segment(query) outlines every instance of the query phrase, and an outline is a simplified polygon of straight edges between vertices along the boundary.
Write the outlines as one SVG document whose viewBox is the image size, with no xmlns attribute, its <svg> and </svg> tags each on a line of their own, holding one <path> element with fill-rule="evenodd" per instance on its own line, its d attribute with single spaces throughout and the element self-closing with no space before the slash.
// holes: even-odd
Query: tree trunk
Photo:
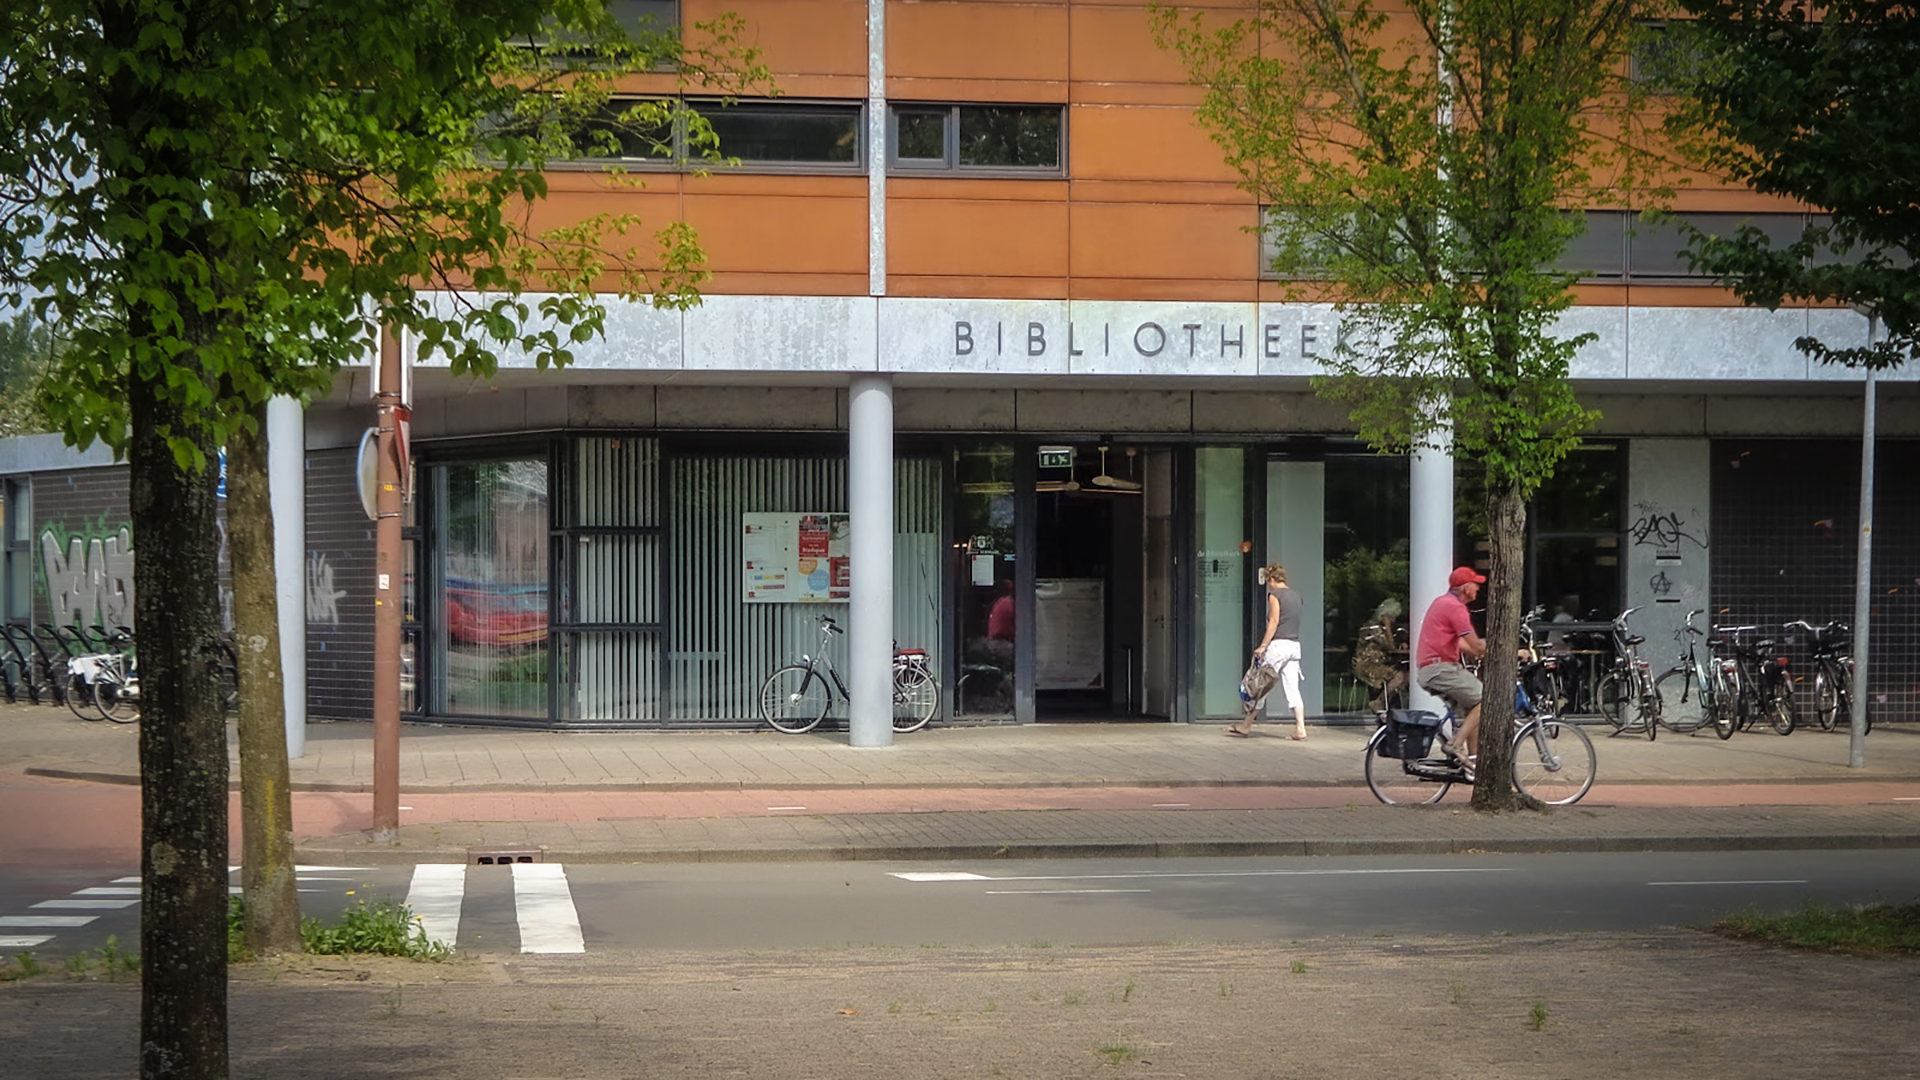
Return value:
<svg viewBox="0 0 1920 1080">
<path fill-rule="evenodd" d="M 238 738 L 240 764 L 242 831 L 242 887 L 245 904 L 244 935 L 248 954 L 255 957 L 301 952 L 279 629 L 273 529 L 267 462 L 266 406 L 254 409 L 255 429 L 235 433 L 228 445 L 228 535 L 232 572 L 235 651 L 239 686 L 247 688 L 239 700 Z"/>
<path fill-rule="evenodd" d="M 220 650 L 215 450 L 206 434 L 189 434 L 170 401 L 184 390 L 135 376 L 129 379 L 131 523 L 137 541 L 135 618 L 142 686 L 140 757 L 142 787 L 141 1076 L 146 1080 L 223 1080 L 227 1077 L 228 754 L 217 679 Z M 166 437 L 194 438 L 208 464 L 191 472 L 178 465 Z"/>
<path fill-rule="evenodd" d="M 1514 689 L 1517 677 L 1524 562 L 1526 506 L 1517 483 L 1495 485 L 1489 479 L 1486 502 L 1491 561 L 1485 593 L 1487 612 L 1487 653 L 1482 666 L 1484 693 L 1479 729 L 1477 777 L 1471 804 L 1476 810 L 1504 811 L 1534 804 L 1516 791 L 1513 784 Z"/>
</svg>

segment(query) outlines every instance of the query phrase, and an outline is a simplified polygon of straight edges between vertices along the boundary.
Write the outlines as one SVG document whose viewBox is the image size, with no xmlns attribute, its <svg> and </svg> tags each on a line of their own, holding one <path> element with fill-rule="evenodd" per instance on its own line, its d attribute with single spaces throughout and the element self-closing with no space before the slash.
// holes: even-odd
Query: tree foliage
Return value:
<svg viewBox="0 0 1920 1080">
<path fill-rule="evenodd" d="M 1680 92 L 1669 122 L 1682 143 L 1708 168 L 1763 193 L 1801 200 L 1826 214 L 1813 219 L 1798 240 L 1778 248 L 1753 227 L 1722 237 L 1689 229 L 1695 265 L 1720 277 L 1744 300 L 1773 309 L 1791 301 L 1842 302 L 1875 312 L 1886 327 L 1886 336 L 1866 347 L 1832 347 L 1811 336 L 1798 339 L 1797 348 L 1824 362 L 1883 369 L 1899 365 L 1920 351 L 1920 273 L 1913 260 L 1920 247 L 1920 40 L 1920 20 L 1911 6 L 1874 0 L 1768 3 L 1745 0 L 1679 0 L 1693 19 L 1668 26 L 1677 43 L 1670 51 L 1689 60 L 1673 76 L 1671 88 Z"/>
<path fill-rule="evenodd" d="M 40 404 L 41 386 L 47 374 L 54 366 L 63 343 L 52 327 L 28 312 L 16 312 L 11 320 L 0 321 L 0 437 L 49 432 L 55 428 Z"/>
<path fill-rule="evenodd" d="M 1571 304 L 1573 272 L 1554 269 L 1581 226 L 1578 210 L 1640 183 L 1650 158 L 1638 147 L 1638 96 L 1622 76 L 1634 25 L 1626 0 L 1413 0 L 1392 14 L 1367 0 L 1259 0 L 1253 13 L 1216 27 L 1205 16 L 1156 7 L 1153 26 L 1161 45 L 1177 52 L 1204 93 L 1198 116 L 1264 211 L 1261 229 L 1272 268 L 1288 281 L 1288 297 L 1333 303 L 1341 317 L 1339 342 L 1315 388 L 1348 403 L 1361 436 L 1382 451 L 1428 445 L 1436 431 L 1449 431 L 1455 452 L 1483 473 L 1493 552 L 1487 686 L 1511 685 L 1517 641 L 1525 499 L 1580 440 L 1595 416 L 1577 402 L 1568 381 L 1570 358 L 1592 335 L 1560 335 L 1556 323 Z M 1489 692 L 1480 747 L 1487 779 L 1475 791 L 1475 806 L 1505 806 L 1511 698 Z"/>
<path fill-rule="evenodd" d="M 543 167 L 552 161 L 606 154 L 620 120 L 633 138 L 665 150 L 680 129 L 697 153 L 718 160 L 710 128 L 671 91 L 695 87 L 719 97 L 769 85 L 756 51 L 742 46 L 740 19 L 721 15 L 684 45 L 675 33 L 619 27 L 602 0 L 197 0 L 40 0 L 0 14 L 0 131 L 0 283 L 37 290 L 35 304 L 67 325 L 73 344 L 52 396 L 53 420 L 78 443 L 126 444 L 126 374 L 164 386 L 187 423 L 211 430 L 216 445 L 268 395 L 311 396 L 340 364 L 364 362 L 380 321 L 406 328 L 459 372 L 491 373 L 499 349 L 527 351 L 542 365 L 567 363 L 571 348 L 602 330 L 594 289 L 684 306 L 704 276 L 697 239 L 683 223 L 665 223 L 650 251 L 622 238 L 643 224 L 632 214 L 605 213 L 535 233 L 529 213 L 547 191 Z M 654 95 L 630 105 L 610 105 L 612 92 L 639 72 Z M 191 351 L 201 377 L 168 377 L 173 358 Z M 425 288 L 458 297 L 452 309 L 427 302 Z M 181 442 L 174 450 L 189 465 L 194 449 Z"/>
<path fill-rule="evenodd" d="M 405 328 L 461 372 L 490 373 L 496 350 L 517 349 L 556 365 L 602 326 L 595 289 L 684 305 L 702 276 L 696 239 L 679 223 L 661 228 L 655 253 L 607 250 L 607 241 L 639 227 L 632 215 L 598 215 L 539 232 L 532 223 L 546 162 L 608 146 L 602 121 L 643 122 L 642 142 L 712 146 L 711 131 L 673 93 L 692 86 L 722 97 L 767 77 L 732 16 L 698 27 L 697 46 L 663 33 L 627 33 L 601 0 L 32 0 L 0 7 L 0 295 L 58 317 L 69 340 L 45 396 L 55 426 L 81 447 L 102 439 L 128 459 L 143 686 L 141 1075 L 149 1078 L 226 1076 L 227 745 L 215 671 L 220 666 L 214 483 L 207 462 L 237 432 L 259 433 L 255 407 L 277 393 L 307 398 L 343 363 L 365 361 L 382 324 Z M 615 108 L 610 93 L 631 83 L 663 103 Z"/>
</svg>

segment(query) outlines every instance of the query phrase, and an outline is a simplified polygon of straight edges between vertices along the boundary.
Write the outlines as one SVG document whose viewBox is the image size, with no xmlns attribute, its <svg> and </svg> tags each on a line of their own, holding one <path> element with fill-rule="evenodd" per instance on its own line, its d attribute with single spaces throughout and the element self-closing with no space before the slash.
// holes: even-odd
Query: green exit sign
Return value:
<svg viewBox="0 0 1920 1080">
<path fill-rule="evenodd" d="M 1043 470 L 1052 469 L 1068 469 L 1072 467 L 1073 457 L 1073 449 L 1069 446 L 1039 446 L 1038 451 L 1038 467 Z"/>
</svg>

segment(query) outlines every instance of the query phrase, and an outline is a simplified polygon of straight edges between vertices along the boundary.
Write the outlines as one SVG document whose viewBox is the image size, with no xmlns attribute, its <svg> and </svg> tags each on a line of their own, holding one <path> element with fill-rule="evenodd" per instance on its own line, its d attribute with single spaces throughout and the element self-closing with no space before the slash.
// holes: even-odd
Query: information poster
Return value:
<svg viewBox="0 0 1920 1080">
<path fill-rule="evenodd" d="M 845 602 L 850 596 L 848 537 L 850 516 L 844 513 L 748 513 L 743 515 L 744 601 L 749 602 Z"/>
</svg>

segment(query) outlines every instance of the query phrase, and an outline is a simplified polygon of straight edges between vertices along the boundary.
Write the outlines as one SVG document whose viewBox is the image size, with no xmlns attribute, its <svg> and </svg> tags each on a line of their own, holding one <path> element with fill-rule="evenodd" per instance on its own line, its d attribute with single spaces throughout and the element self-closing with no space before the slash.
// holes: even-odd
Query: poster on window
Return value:
<svg viewBox="0 0 1920 1080">
<path fill-rule="evenodd" d="M 744 601 L 749 602 L 845 602 L 850 597 L 848 540 L 850 516 L 844 513 L 743 513 Z"/>
</svg>

